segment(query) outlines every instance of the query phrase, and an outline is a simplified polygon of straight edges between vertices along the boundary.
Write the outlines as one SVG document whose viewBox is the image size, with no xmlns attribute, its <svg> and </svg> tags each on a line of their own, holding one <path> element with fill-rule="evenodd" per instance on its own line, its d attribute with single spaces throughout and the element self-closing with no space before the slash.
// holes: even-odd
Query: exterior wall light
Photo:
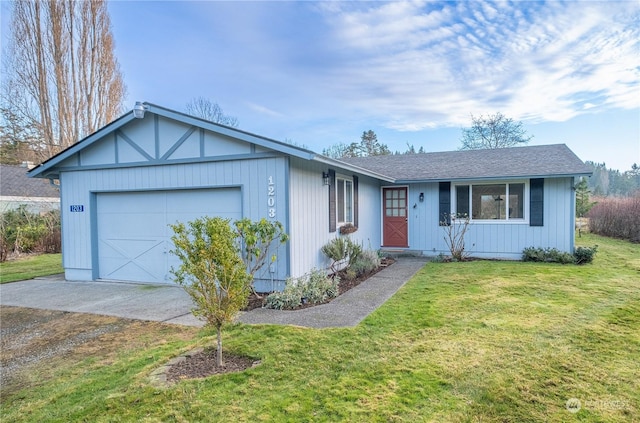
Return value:
<svg viewBox="0 0 640 423">
<path fill-rule="evenodd" d="M 141 102 L 136 102 L 136 103 L 133 109 L 133 114 L 135 118 L 140 119 L 144 118 L 145 112 L 148 108 Z"/>
<path fill-rule="evenodd" d="M 419 202 L 424 202 L 424 194 L 422 191 L 419 195 Z"/>
<path fill-rule="evenodd" d="M 329 186 L 330 184 L 330 176 L 328 172 L 323 172 L 322 176 L 323 180 L 323 185 L 325 186 Z"/>
</svg>

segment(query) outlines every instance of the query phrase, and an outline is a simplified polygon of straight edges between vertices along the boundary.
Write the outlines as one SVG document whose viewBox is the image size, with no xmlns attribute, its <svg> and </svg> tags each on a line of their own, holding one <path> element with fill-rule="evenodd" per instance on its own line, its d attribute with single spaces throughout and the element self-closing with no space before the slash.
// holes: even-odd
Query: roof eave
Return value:
<svg viewBox="0 0 640 423">
<path fill-rule="evenodd" d="M 372 171 L 364 168 L 346 163 L 339 160 L 330 158 L 316 153 L 312 160 L 321 163 L 340 168 L 354 172 L 377 179 L 388 182 L 396 182 L 395 178 Z"/>
<path fill-rule="evenodd" d="M 143 103 L 147 111 L 165 117 L 206 129 L 216 133 L 234 138 L 269 149 L 293 156 L 308 160 L 312 160 L 317 153 L 282 142 L 264 137 L 234 128 L 218 124 L 148 103 Z M 47 172 L 58 164 L 99 140 L 109 133 L 136 119 L 130 110 L 120 117 L 99 130 L 33 168 L 27 173 L 29 177 L 52 178 L 58 178 L 60 173 L 56 170 Z"/>
<path fill-rule="evenodd" d="M 128 112 L 87 137 L 43 162 L 27 172 L 28 177 L 51 178 L 59 178 L 59 171 L 46 172 L 61 162 L 72 156 L 105 136 L 107 134 L 119 128 L 135 119 L 132 112 Z"/>
</svg>

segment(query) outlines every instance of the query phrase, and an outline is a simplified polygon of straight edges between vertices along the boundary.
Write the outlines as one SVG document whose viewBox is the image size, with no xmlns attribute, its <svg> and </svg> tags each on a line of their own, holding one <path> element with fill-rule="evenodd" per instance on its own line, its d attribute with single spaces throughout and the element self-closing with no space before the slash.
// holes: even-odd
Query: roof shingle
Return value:
<svg viewBox="0 0 640 423">
<path fill-rule="evenodd" d="M 421 181 L 430 181 L 535 177 L 553 177 L 583 175 L 591 175 L 591 170 L 564 144 L 491 149 L 392 155 L 349 158 L 339 159 L 347 163 L 392 177 L 398 182 Z"/>
<path fill-rule="evenodd" d="M 27 173 L 28 169 L 20 166 L 4 165 L 0 165 L 0 195 L 4 196 L 19 197 L 31 197 L 56 198 L 60 197 L 59 189 L 51 185 L 48 180 L 28 178 Z"/>
</svg>

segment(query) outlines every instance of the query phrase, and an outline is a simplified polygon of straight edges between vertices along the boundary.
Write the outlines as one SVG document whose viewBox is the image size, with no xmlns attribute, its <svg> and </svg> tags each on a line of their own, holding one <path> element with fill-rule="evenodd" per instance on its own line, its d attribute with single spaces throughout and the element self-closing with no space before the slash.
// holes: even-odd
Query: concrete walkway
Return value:
<svg viewBox="0 0 640 423">
<path fill-rule="evenodd" d="M 114 316 L 133 319 L 156 321 L 191 326 L 203 326 L 202 322 L 195 318 L 190 311 L 193 306 L 191 299 L 181 287 L 172 285 L 98 281 L 65 281 L 62 277 L 58 276 L 4 284 L 0 285 L 0 305 L 88 313 Z M 318 328 L 355 326 L 388 299 L 416 273 L 427 261 L 423 258 L 402 257 L 395 263 L 331 302 L 327 304 L 296 311 L 281 311 L 265 309 L 257 309 L 239 314 L 238 321 L 249 324 L 282 324 Z"/>
<path fill-rule="evenodd" d="M 403 257 L 398 259 L 394 264 L 372 276 L 364 282 L 335 299 L 329 303 L 304 309 L 291 311 L 283 311 L 267 309 L 256 309 L 242 314 L 238 320 L 244 323 L 253 324 L 271 324 L 292 325 L 315 328 L 342 327 L 350 327 L 355 326 L 394 295 L 414 274 L 424 266 L 427 261 L 425 258 Z"/>
</svg>

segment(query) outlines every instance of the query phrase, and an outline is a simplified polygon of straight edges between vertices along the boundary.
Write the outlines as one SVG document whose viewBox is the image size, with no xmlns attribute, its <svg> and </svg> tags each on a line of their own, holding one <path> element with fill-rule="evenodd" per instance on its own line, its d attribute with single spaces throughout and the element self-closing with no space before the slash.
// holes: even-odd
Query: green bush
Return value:
<svg viewBox="0 0 640 423">
<path fill-rule="evenodd" d="M 290 286 L 291 280 L 288 280 L 286 284 L 285 289 L 281 292 L 275 292 L 268 295 L 266 299 L 265 306 L 266 308 L 279 310 L 292 309 L 299 307 L 302 303 L 302 296 L 296 286 Z"/>
<path fill-rule="evenodd" d="M 319 270 L 314 269 L 310 274 L 298 279 L 288 279 L 283 291 L 270 294 L 266 299 L 265 306 L 266 308 L 282 310 L 287 309 L 295 309 L 304 303 L 317 304 L 323 303 L 338 296 L 339 292 L 338 288 L 339 278 L 333 278 L 327 277 L 325 273 Z"/>
<path fill-rule="evenodd" d="M 61 251 L 60 230 L 60 212 L 55 210 L 42 214 L 31 213 L 24 204 L 16 209 L 4 212 L 0 217 L 0 261 L 4 261 L 10 253 L 37 252 L 57 253 Z"/>
<path fill-rule="evenodd" d="M 315 304 L 322 303 L 330 299 L 337 297 L 339 293 L 338 286 L 339 278 L 333 278 L 327 277 L 325 273 L 318 270 L 313 270 L 302 286 L 302 297 L 305 298 L 308 303 Z"/>
<path fill-rule="evenodd" d="M 342 236 L 344 237 L 336 237 L 326 244 L 321 249 L 322 253 L 332 260 L 330 267 L 333 274 L 337 273 L 343 265 L 349 266 L 355 262 L 362 252 L 362 247 L 356 243 L 354 243 L 350 238 Z"/>
<path fill-rule="evenodd" d="M 523 250 L 522 260 L 532 262 L 543 262 L 567 264 L 575 262 L 574 256 L 567 252 L 562 252 L 555 248 L 542 248 L 528 247 Z"/>
<path fill-rule="evenodd" d="M 380 258 L 377 252 L 372 250 L 364 250 L 350 266 L 350 269 L 354 271 L 357 276 L 370 273 L 375 270 L 380 266 Z"/>
<path fill-rule="evenodd" d="M 594 245 L 593 247 L 577 247 L 574 252 L 575 263 L 579 265 L 584 264 L 591 263 L 593 260 L 597 251 L 598 245 Z"/>
<path fill-rule="evenodd" d="M 565 264 L 574 263 L 579 265 L 582 264 L 591 263 L 597 251 L 597 245 L 593 247 L 577 247 L 572 255 L 567 252 L 562 252 L 555 248 L 539 248 L 531 247 L 523 249 L 522 261 L 558 263 Z"/>
</svg>

